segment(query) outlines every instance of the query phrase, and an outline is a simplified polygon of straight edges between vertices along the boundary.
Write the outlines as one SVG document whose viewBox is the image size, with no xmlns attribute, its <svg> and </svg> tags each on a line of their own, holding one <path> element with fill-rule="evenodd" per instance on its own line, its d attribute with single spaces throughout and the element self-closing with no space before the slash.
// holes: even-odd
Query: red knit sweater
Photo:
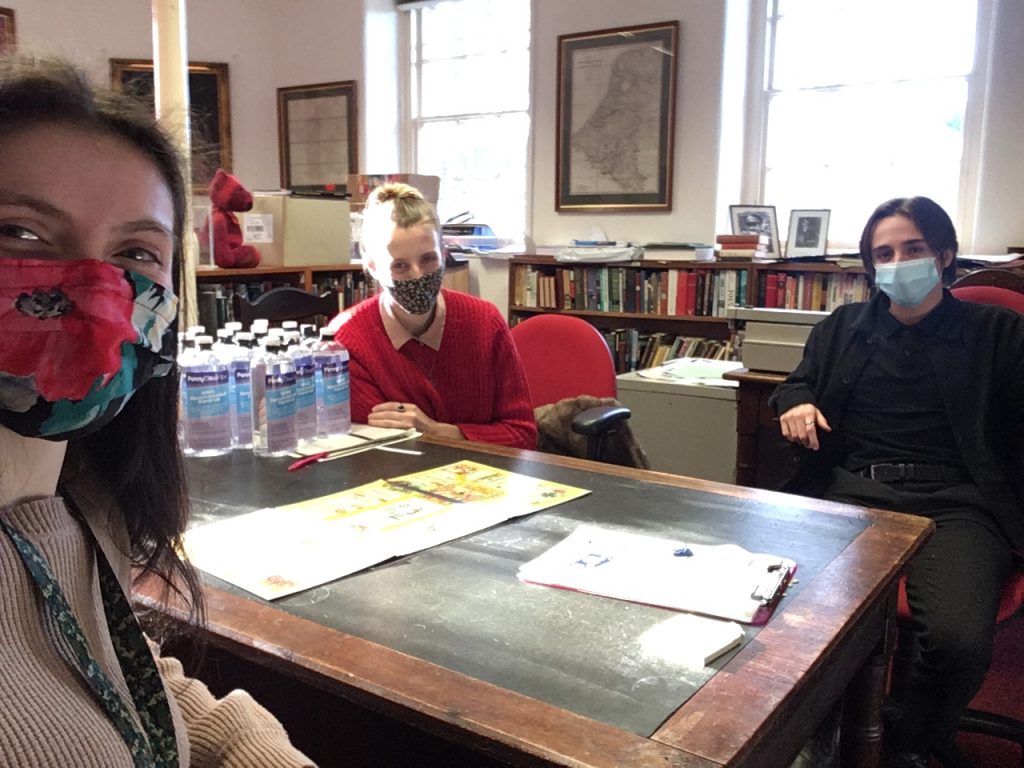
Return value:
<svg viewBox="0 0 1024 768">
<path fill-rule="evenodd" d="M 413 339 L 396 351 L 385 332 L 376 296 L 364 301 L 347 312 L 335 337 L 350 351 L 351 408 L 353 422 L 366 423 L 371 407 L 386 401 L 412 402 L 436 422 L 455 424 L 467 439 L 530 449 L 535 448 L 537 434 L 525 376 L 506 323 L 493 304 L 467 294 L 444 290 L 446 316 L 441 346 L 438 352 Z"/>
</svg>

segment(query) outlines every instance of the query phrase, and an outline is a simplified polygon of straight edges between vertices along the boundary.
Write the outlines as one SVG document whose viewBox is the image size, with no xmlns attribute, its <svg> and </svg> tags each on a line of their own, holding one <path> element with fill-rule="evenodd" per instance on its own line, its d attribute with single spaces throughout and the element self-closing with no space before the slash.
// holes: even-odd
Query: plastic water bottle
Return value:
<svg viewBox="0 0 1024 768">
<path fill-rule="evenodd" d="M 252 394 L 251 369 L 254 341 L 252 333 L 239 331 L 235 335 L 236 344 L 234 353 L 229 363 L 233 394 L 233 439 L 236 448 L 251 449 L 253 445 Z"/>
<path fill-rule="evenodd" d="M 271 337 L 266 340 L 265 349 L 255 355 L 251 367 L 252 398 L 253 452 L 260 456 L 282 456 L 298 447 L 295 425 L 296 407 L 296 383 L 294 367 L 290 357 L 282 352 L 280 339 Z"/>
<path fill-rule="evenodd" d="M 349 352 L 343 345 L 332 338 L 331 332 L 323 328 L 320 332 L 320 340 L 313 345 L 313 358 L 316 374 L 316 412 L 317 436 L 323 437 L 349 433 L 351 427 L 349 364 Z"/>
<path fill-rule="evenodd" d="M 212 337 L 203 335 L 195 337 L 196 349 L 186 350 L 180 363 L 182 370 L 182 389 L 184 454 L 192 456 L 211 456 L 223 454 L 232 449 L 232 438 L 228 366 L 214 351 Z"/>
<path fill-rule="evenodd" d="M 296 384 L 296 434 L 300 443 L 314 440 L 317 434 L 317 417 L 316 374 L 312 350 L 299 344 L 299 332 L 294 331 L 286 333 L 287 348 L 294 367 Z"/>
</svg>

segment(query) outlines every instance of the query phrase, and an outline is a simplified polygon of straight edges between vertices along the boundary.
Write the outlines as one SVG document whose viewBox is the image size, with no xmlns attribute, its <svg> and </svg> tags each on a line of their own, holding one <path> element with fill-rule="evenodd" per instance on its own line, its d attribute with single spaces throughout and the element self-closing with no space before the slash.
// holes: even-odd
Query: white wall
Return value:
<svg viewBox="0 0 1024 768">
<path fill-rule="evenodd" d="M 735 139 L 720 140 L 721 120 L 737 113 L 733 94 L 722 100 L 723 54 L 727 0 L 635 0 L 627 4 L 591 0 L 534 0 L 532 185 L 531 234 L 538 244 L 563 242 L 600 223 L 610 237 L 635 240 L 709 240 L 717 230 L 716 213 L 738 183 L 732 152 Z M 229 63 L 234 170 L 251 189 L 276 188 L 279 184 L 276 114 L 276 87 L 355 79 L 361 90 L 360 135 L 361 167 L 370 156 L 376 173 L 397 169 L 397 120 L 396 91 L 387 75 L 397 48 L 394 14 L 388 11 L 389 0 L 193 0 L 188 5 L 190 59 Z M 670 213 L 614 214 L 556 213 L 554 209 L 557 35 L 667 20 L 680 21 L 680 58 L 678 76 L 673 208 Z M 1018 139 L 1024 116 L 1024 1 L 992 0 L 995 47 L 989 64 L 991 79 L 980 130 L 985 144 L 973 170 L 979 179 L 972 249 L 976 252 L 1000 252 L 1009 244 L 1024 244 L 1024 144 Z M 20 43 L 25 49 L 62 54 L 82 64 L 100 80 L 108 80 L 108 58 L 152 58 L 149 3 L 144 0 L 4 0 L 4 5 L 15 9 Z M 719 163 L 730 173 L 719 195 Z M 747 0 L 728 0 L 729 7 Z M 367 83 L 374 92 L 368 100 Z"/>
<path fill-rule="evenodd" d="M 719 114 L 721 110 L 722 59 L 721 42 L 724 36 L 724 7 L 720 0 L 639 0 L 628 3 L 600 3 L 589 0 L 534 1 L 533 80 L 532 236 L 536 244 L 562 244 L 574 237 L 586 237 L 591 225 L 600 225 L 611 239 L 640 241 L 710 241 L 715 232 Z M 555 211 L 555 180 L 558 35 L 673 20 L 680 22 L 673 185 L 673 208 L 671 212 L 639 213 L 559 213 Z"/>
<path fill-rule="evenodd" d="M 193 0 L 187 5 L 189 58 L 193 61 L 227 62 L 229 66 L 233 171 L 252 189 L 278 188 L 280 182 L 276 114 L 276 91 L 277 87 L 345 80 L 363 81 L 363 19 L 361 3 L 332 0 Z M 19 47 L 24 52 L 61 55 L 79 63 L 99 82 L 109 82 L 109 58 L 152 59 L 150 4 L 144 0 L 4 0 L 15 10 Z"/>
</svg>

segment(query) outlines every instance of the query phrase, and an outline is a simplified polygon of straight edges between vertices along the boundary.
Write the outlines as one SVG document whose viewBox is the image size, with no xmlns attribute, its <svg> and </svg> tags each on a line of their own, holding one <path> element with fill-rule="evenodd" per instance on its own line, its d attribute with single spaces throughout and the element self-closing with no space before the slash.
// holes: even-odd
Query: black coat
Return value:
<svg viewBox="0 0 1024 768">
<path fill-rule="evenodd" d="M 960 302 L 947 292 L 944 296 L 941 319 L 926 350 L 943 399 L 955 439 L 970 475 L 987 500 L 989 509 L 1017 551 L 1024 552 L 1024 317 L 1009 309 L 988 305 Z M 888 312 L 888 298 L 879 293 L 869 302 L 841 306 L 812 330 L 801 363 L 770 398 L 770 405 L 778 415 L 801 403 L 815 403 L 834 431 L 819 431 L 820 451 L 813 452 L 791 443 L 791 475 L 779 479 L 779 488 L 818 497 L 827 489 L 832 467 L 842 463 L 842 429 L 844 410 L 868 360 L 877 347 L 879 313 Z"/>
</svg>

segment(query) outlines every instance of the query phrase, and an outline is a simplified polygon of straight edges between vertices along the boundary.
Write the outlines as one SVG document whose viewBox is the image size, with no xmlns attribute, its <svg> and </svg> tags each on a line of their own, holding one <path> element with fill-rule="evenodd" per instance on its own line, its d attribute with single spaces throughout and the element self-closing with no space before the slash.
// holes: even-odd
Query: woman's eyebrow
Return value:
<svg viewBox="0 0 1024 768">
<path fill-rule="evenodd" d="M 41 214 L 58 217 L 65 220 L 70 219 L 70 215 L 65 211 L 55 206 L 44 199 L 0 189 L 0 204 L 27 207 Z"/>
<path fill-rule="evenodd" d="M 70 214 L 47 201 L 37 197 L 0 189 L 0 205 L 9 205 L 29 208 L 41 214 L 56 217 L 66 221 L 71 219 Z M 152 232 L 173 237 L 173 231 L 171 227 L 155 219 L 149 218 L 143 218 L 127 222 L 120 227 L 125 233 Z"/>
<path fill-rule="evenodd" d="M 125 233 L 152 232 L 173 237 L 173 231 L 169 226 L 155 219 L 147 218 L 127 222 L 120 227 Z"/>
</svg>

